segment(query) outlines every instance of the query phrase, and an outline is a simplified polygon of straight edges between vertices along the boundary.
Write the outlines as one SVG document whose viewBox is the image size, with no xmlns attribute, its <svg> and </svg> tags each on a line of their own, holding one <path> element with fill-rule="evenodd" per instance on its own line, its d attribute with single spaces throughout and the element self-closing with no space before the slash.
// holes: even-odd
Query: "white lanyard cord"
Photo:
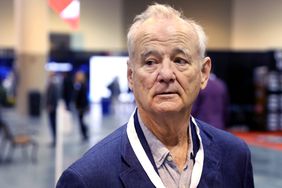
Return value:
<svg viewBox="0 0 282 188">
<path fill-rule="evenodd" d="M 194 118 L 192 116 L 192 122 L 195 124 L 197 136 L 199 140 L 200 146 L 198 151 L 196 155 L 195 162 L 192 173 L 191 179 L 190 188 L 196 188 L 198 185 L 200 181 L 202 173 L 204 161 L 204 150 L 201 137 L 200 134 L 200 130 Z"/>
<path fill-rule="evenodd" d="M 131 116 L 127 125 L 127 133 L 129 141 L 132 147 L 134 152 L 142 166 L 152 183 L 154 184 L 156 188 L 165 188 L 165 187 L 161 179 L 155 170 L 143 148 L 139 139 L 136 132 L 134 125 L 134 112 Z"/>
<path fill-rule="evenodd" d="M 131 146 L 137 158 L 138 159 L 149 178 L 156 188 L 165 188 L 165 187 L 161 179 L 155 170 L 144 149 L 138 137 L 134 124 L 134 115 L 135 111 L 131 116 L 128 122 L 127 127 L 127 135 Z M 191 180 L 190 188 L 196 188 L 200 180 L 201 174 L 202 173 L 204 156 L 202 141 L 200 135 L 200 131 L 193 117 L 192 116 L 192 120 L 195 125 L 196 125 L 196 129 L 197 135 L 200 141 L 200 147 L 197 153 L 192 173 Z"/>
</svg>

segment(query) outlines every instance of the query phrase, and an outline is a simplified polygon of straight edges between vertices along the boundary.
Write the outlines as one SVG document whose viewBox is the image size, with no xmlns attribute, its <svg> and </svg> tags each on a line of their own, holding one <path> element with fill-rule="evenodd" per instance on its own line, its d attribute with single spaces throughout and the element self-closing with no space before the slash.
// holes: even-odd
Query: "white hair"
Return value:
<svg viewBox="0 0 282 188">
<path fill-rule="evenodd" d="M 174 18 L 180 19 L 182 20 L 193 27 L 198 37 L 198 49 L 200 57 L 204 58 L 206 49 L 206 44 L 207 38 L 205 33 L 202 27 L 193 20 L 192 19 L 188 19 L 179 11 L 175 9 L 168 5 L 164 5 L 155 3 L 157 4 L 150 5 L 144 12 L 143 12 L 135 17 L 133 23 L 129 29 L 127 36 L 127 43 L 129 56 L 132 57 L 134 53 L 134 49 L 136 38 L 136 34 L 143 22 L 150 18 L 165 18 L 169 19 Z"/>
</svg>

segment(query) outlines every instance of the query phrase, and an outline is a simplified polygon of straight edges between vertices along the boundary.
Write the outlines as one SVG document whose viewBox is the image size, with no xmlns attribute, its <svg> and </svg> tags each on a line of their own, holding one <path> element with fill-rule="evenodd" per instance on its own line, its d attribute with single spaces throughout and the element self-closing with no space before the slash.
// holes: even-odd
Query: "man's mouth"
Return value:
<svg viewBox="0 0 282 188">
<path fill-rule="evenodd" d="M 157 95 L 161 96 L 168 95 L 179 94 L 176 92 L 160 92 L 155 95 Z"/>
<path fill-rule="evenodd" d="M 159 95 L 165 95 L 176 94 L 176 92 L 164 92 L 162 93 L 157 94 Z"/>
</svg>

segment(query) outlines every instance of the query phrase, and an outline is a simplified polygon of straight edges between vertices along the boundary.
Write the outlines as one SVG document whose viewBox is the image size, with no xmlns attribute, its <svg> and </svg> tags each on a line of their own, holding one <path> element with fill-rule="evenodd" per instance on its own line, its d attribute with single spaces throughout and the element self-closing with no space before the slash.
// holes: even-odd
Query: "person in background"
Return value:
<svg viewBox="0 0 282 188">
<path fill-rule="evenodd" d="M 6 105 L 7 101 L 7 95 L 4 87 L 3 86 L 3 82 L 0 77 L 0 107 Z"/>
<path fill-rule="evenodd" d="M 87 87 L 86 80 L 84 72 L 80 71 L 79 71 L 75 73 L 74 90 L 74 102 L 76 109 L 78 113 L 78 118 L 80 127 L 80 131 L 82 136 L 82 140 L 85 141 L 89 140 L 88 139 L 88 128 L 84 121 L 84 117 L 85 113 L 89 110 L 89 103 L 87 93 Z"/>
<path fill-rule="evenodd" d="M 71 102 L 73 95 L 73 81 L 70 75 L 70 73 L 66 72 L 64 73 L 63 73 L 62 90 L 62 97 L 65 103 L 66 109 L 70 111 L 71 110 L 70 107 Z"/>
<path fill-rule="evenodd" d="M 113 80 L 107 87 L 110 91 L 111 93 L 110 97 L 111 101 L 112 110 L 115 114 L 116 110 L 116 108 L 119 104 L 119 96 L 121 92 L 120 90 L 120 86 L 118 77 L 115 77 Z"/>
<path fill-rule="evenodd" d="M 129 85 L 135 96 L 137 107 L 127 123 L 108 136 L 93 147 L 77 161 L 64 171 L 57 184 L 57 188 L 93 188 L 119 188 L 123 187 L 170 188 L 186 187 L 195 188 L 209 188 L 213 187 L 232 188 L 254 188 L 250 150 L 243 141 L 229 133 L 215 128 L 191 116 L 192 105 L 201 89 L 204 89 L 208 81 L 211 67 L 211 59 L 205 55 L 206 37 L 202 27 L 192 20 L 186 18 L 178 11 L 167 5 L 155 4 L 150 6 L 141 14 L 136 17 L 128 33 L 128 48 L 129 56 L 127 74 Z"/>
<path fill-rule="evenodd" d="M 229 96 L 227 88 L 224 82 L 220 79 L 214 74 L 212 73 L 209 78 L 208 83 L 205 89 L 201 90 L 196 100 L 193 105 L 192 111 L 192 115 L 196 118 L 208 123 L 219 129 L 226 129 L 228 121 L 229 113 L 228 109 L 229 105 Z"/>
<path fill-rule="evenodd" d="M 46 98 L 46 108 L 48 115 L 50 128 L 52 136 L 52 141 L 51 145 L 53 148 L 56 144 L 56 119 L 57 115 L 56 111 L 58 103 L 59 97 L 59 91 L 58 84 L 56 80 L 56 73 L 54 72 L 49 72 L 48 81 L 47 79 Z"/>
</svg>

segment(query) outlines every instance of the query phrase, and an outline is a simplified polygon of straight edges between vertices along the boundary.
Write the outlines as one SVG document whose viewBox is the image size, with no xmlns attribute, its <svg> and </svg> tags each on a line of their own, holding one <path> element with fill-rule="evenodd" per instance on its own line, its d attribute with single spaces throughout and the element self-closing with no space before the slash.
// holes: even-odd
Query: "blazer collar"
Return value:
<svg viewBox="0 0 282 188">
<path fill-rule="evenodd" d="M 122 140 L 122 148 L 121 153 L 123 161 L 124 161 L 123 170 L 120 175 L 121 180 L 126 188 L 133 187 L 131 188 L 140 187 L 153 188 L 154 186 L 150 180 L 147 175 L 137 158 L 130 144 L 128 139 L 126 129 L 126 125 L 125 127 Z M 157 172 L 157 168 L 155 163 L 149 146 L 146 140 L 139 123 L 138 119 L 137 110 L 134 115 L 134 125 L 139 139 L 144 149 L 148 156 L 148 157 Z"/>
<path fill-rule="evenodd" d="M 200 133 L 202 140 L 204 151 L 204 165 L 200 181 L 198 187 L 220 187 L 220 168 L 222 159 L 221 159 L 224 154 L 223 154 L 222 150 L 218 144 L 215 144 L 214 137 L 215 135 L 210 134 L 206 128 L 204 127 L 207 126 L 212 126 L 210 125 L 204 124 L 196 119 L 197 124 L 199 127 L 201 132 Z"/>
</svg>

